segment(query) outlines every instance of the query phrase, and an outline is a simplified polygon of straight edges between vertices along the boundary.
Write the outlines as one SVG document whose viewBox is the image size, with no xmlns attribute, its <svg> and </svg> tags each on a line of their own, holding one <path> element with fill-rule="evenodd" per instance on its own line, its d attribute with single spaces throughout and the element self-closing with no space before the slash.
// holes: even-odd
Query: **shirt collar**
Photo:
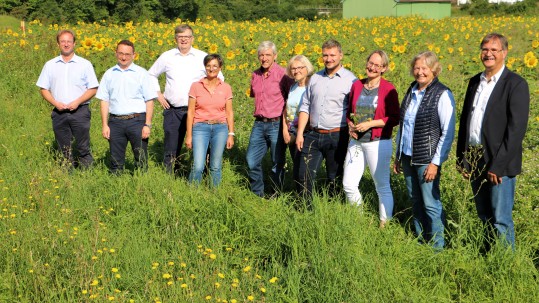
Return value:
<svg viewBox="0 0 539 303">
<path fill-rule="evenodd" d="M 342 65 L 340 65 L 339 69 L 336 71 L 333 77 L 337 76 L 341 77 L 341 76 L 340 72 L 344 70 L 344 66 Z M 327 73 L 326 68 L 324 68 L 323 71 L 323 75 L 326 77 L 330 77 Z"/>
<path fill-rule="evenodd" d="M 124 72 L 131 71 L 135 71 L 134 68 L 136 66 L 135 63 L 131 63 L 129 67 L 126 69 L 125 70 L 123 69 L 117 64 L 113 67 L 113 70 L 118 71 Z"/>
<path fill-rule="evenodd" d="M 269 67 L 268 72 L 268 77 L 276 67 L 278 65 L 277 62 L 273 62 L 271 66 Z M 262 65 L 259 69 L 259 72 L 262 74 L 264 74 L 264 69 L 263 71 Z"/>
<path fill-rule="evenodd" d="M 73 54 L 73 56 L 67 63 L 71 62 L 78 62 L 81 57 L 80 57 L 75 54 Z M 62 55 L 60 55 L 55 59 L 57 59 L 56 62 L 62 62 L 66 63 L 64 60 L 63 61 Z"/>
<path fill-rule="evenodd" d="M 198 82 L 204 85 L 204 79 L 206 79 L 206 77 L 202 77 L 204 78 L 201 78 Z M 220 85 L 224 82 L 219 78 L 216 78 L 220 81 L 218 81 L 218 85 Z"/>
<path fill-rule="evenodd" d="M 175 55 L 186 56 L 190 55 L 194 56 L 195 54 L 193 50 L 195 49 L 192 46 L 186 54 L 181 53 L 178 47 L 176 47 L 175 50 Z"/>
<path fill-rule="evenodd" d="M 481 81 L 489 82 L 492 81 L 495 83 L 497 83 L 497 82 L 501 76 L 505 68 L 505 65 L 503 65 L 501 69 L 494 75 L 491 77 L 490 81 L 487 81 L 487 79 L 485 75 L 485 72 L 482 72 L 480 77 Z"/>
</svg>

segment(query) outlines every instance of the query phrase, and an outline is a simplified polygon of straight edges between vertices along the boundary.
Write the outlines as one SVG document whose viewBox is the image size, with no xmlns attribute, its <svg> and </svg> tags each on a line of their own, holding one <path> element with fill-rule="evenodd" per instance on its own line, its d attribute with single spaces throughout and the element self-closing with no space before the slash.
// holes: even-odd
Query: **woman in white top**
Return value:
<svg viewBox="0 0 539 303">
<path fill-rule="evenodd" d="M 309 80 L 311 76 L 314 72 L 314 68 L 308 58 L 302 55 L 296 55 L 289 60 L 286 71 L 287 75 L 295 80 L 295 83 L 291 86 L 286 103 L 285 109 L 283 113 L 283 136 L 285 144 L 287 144 L 293 161 L 293 175 L 294 181 L 298 181 L 299 158 L 300 154 L 296 149 L 295 143 L 296 139 L 298 120 L 298 108 L 299 108 Z"/>
</svg>

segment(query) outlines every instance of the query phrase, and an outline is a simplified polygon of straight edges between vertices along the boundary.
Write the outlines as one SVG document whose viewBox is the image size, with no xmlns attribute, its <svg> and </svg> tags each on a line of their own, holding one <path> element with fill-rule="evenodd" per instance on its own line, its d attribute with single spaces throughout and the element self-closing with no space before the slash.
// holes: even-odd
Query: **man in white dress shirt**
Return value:
<svg viewBox="0 0 539 303">
<path fill-rule="evenodd" d="M 158 100 L 164 109 L 163 115 L 164 115 L 163 127 L 165 135 L 164 138 L 164 156 L 163 161 L 167 172 L 172 173 L 177 172 L 179 165 L 179 158 L 186 131 L 186 123 L 188 100 L 189 98 L 188 93 L 192 83 L 199 80 L 205 76 L 205 69 L 203 60 L 207 53 L 192 47 L 193 39 L 194 41 L 193 30 L 188 24 L 183 24 L 175 27 L 175 38 L 177 47 L 163 53 L 148 71 L 150 76 L 154 78 L 154 86 L 158 96 Z M 161 94 L 158 77 L 165 72 L 166 80 L 165 91 Z M 219 78 L 224 81 L 224 77 L 220 73 Z"/>
</svg>

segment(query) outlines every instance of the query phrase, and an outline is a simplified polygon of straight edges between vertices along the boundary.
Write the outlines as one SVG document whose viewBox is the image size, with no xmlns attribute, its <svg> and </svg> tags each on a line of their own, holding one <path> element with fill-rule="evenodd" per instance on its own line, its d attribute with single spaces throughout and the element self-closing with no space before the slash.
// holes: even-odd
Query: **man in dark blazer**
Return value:
<svg viewBox="0 0 539 303">
<path fill-rule="evenodd" d="M 521 77 L 504 66 L 508 51 L 508 40 L 502 34 L 492 33 L 485 36 L 481 43 L 481 60 L 486 70 L 471 78 L 468 85 L 460 121 L 457 146 L 457 166 L 465 178 L 470 179 L 478 216 L 487 226 L 487 240 L 494 235 L 505 245 L 514 248 L 515 236 L 512 216 L 516 179 L 522 168 L 522 143 L 525 135 L 529 113 L 530 96 L 527 82 Z"/>
</svg>

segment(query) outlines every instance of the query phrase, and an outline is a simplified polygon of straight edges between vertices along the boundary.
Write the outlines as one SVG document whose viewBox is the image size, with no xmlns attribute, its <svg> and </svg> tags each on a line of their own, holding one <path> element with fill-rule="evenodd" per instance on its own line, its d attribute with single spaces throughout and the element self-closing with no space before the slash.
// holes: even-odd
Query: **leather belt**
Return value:
<svg viewBox="0 0 539 303">
<path fill-rule="evenodd" d="M 133 119 L 134 118 L 139 117 L 143 114 L 139 113 L 133 113 L 135 114 L 124 115 L 120 115 L 110 114 L 111 117 L 116 119 L 125 120 Z"/>
<path fill-rule="evenodd" d="M 322 134 L 327 134 L 337 132 L 338 132 L 342 129 L 339 127 L 331 129 L 328 129 L 330 130 L 316 128 L 312 129 L 316 132 Z"/>
<path fill-rule="evenodd" d="M 271 118 L 259 117 L 255 117 L 255 121 L 266 122 L 276 122 L 280 121 L 280 117 Z"/>
<path fill-rule="evenodd" d="M 204 123 L 212 125 L 213 124 L 224 124 L 228 123 L 226 121 L 216 120 L 203 120 L 205 121 L 196 122 L 199 123 Z"/>
</svg>

